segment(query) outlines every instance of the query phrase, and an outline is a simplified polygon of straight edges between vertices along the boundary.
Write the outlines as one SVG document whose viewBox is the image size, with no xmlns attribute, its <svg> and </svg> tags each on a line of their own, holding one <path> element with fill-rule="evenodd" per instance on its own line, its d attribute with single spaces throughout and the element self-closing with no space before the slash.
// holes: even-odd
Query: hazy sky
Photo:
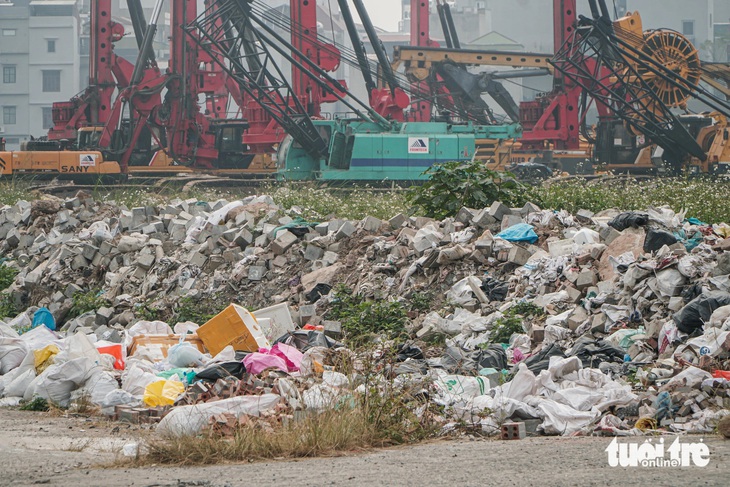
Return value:
<svg viewBox="0 0 730 487">
<path fill-rule="evenodd" d="M 391 31 L 396 31 L 401 17 L 401 4 L 400 0 L 364 0 L 364 3 L 369 13 L 374 24 L 378 27 Z M 333 0 L 333 7 L 337 2 Z"/>
</svg>

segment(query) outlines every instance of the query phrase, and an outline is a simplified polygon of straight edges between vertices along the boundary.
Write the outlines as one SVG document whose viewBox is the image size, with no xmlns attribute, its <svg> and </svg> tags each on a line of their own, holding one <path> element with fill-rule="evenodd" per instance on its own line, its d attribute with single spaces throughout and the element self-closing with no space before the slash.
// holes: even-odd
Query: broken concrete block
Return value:
<svg viewBox="0 0 730 487">
<path fill-rule="evenodd" d="M 598 280 L 597 276 L 595 272 L 591 270 L 583 270 L 578 276 L 575 283 L 577 290 L 584 291 L 590 287 L 597 285 Z"/>
<path fill-rule="evenodd" d="M 86 258 L 85 259 L 82 255 L 78 255 L 72 260 L 71 264 L 71 268 L 74 270 L 79 270 L 88 267 L 89 263 Z"/>
<path fill-rule="evenodd" d="M 533 203 L 529 202 L 528 202 L 519 210 L 520 216 L 525 217 L 531 213 L 533 213 L 541 211 L 540 207 L 539 207 Z"/>
<path fill-rule="evenodd" d="M 284 232 L 279 232 L 277 237 L 271 244 L 271 248 L 274 253 L 278 255 L 282 255 L 297 242 L 298 242 L 298 238 L 292 233 L 287 230 L 283 231 Z"/>
<path fill-rule="evenodd" d="M 261 266 L 252 266 L 249 268 L 248 279 L 252 281 L 261 281 L 264 277 L 267 271 L 265 267 Z"/>
<path fill-rule="evenodd" d="M 523 223 L 522 218 L 518 215 L 507 214 L 502 218 L 501 229 L 503 231 L 510 227 L 518 224 Z"/>
<path fill-rule="evenodd" d="M 325 335 L 336 340 L 342 338 L 342 326 L 341 322 L 337 321 L 330 321 L 326 320 L 323 321 L 324 331 Z"/>
<path fill-rule="evenodd" d="M 194 266 L 202 268 L 205 264 L 207 260 L 207 256 L 204 255 L 199 252 L 195 251 L 189 255 L 188 262 L 191 266 Z"/>
<path fill-rule="evenodd" d="M 399 213 L 390 219 L 388 222 L 390 224 L 391 228 L 396 229 L 400 228 L 409 220 L 406 216 L 401 213 Z"/>
<path fill-rule="evenodd" d="M 347 221 L 342 224 L 342 225 L 337 231 L 335 238 L 337 240 L 341 240 L 350 236 L 356 232 L 356 228 L 351 222 Z"/>
<path fill-rule="evenodd" d="M 309 261 L 313 261 L 321 259 L 325 251 L 321 248 L 314 245 L 307 245 L 304 255 L 304 259 Z"/>
<path fill-rule="evenodd" d="M 325 236 L 328 234 L 329 230 L 329 223 L 327 222 L 322 222 L 324 223 L 320 223 L 314 227 L 315 231 L 321 235 L 321 236 Z"/>
<path fill-rule="evenodd" d="M 548 250 L 551 257 L 557 257 L 569 255 L 573 252 L 574 243 L 573 239 L 564 239 L 560 240 L 548 242 Z"/>
<path fill-rule="evenodd" d="M 95 318 L 95 323 L 99 326 L 103 325 L 107 325 L 113 316 L 114 314 L 114 308 L 106 307 L 102 307 L 97 310 Z"/>
<path fill-rule="evenodd" d="M 14 248 L 17 247 L 20 241 L 20 234 L 18 228 L 11 228 L 6 237 L 5 241 L 10 248 Z"/>
<path fill-rule="evenodd" d="M 155 256 L 150 254 L 140 255 L 136 262 L 137 266 L 144 270 L 148 270 L 154 265 L 155 261 Z"/>
<path fill-rule="evenodd" d="M 617 238 L 621 236 L 621 232 L 618 231 L 612 227 L 608 226 L 601 228 L 599 234 L 601 238 L 606 245 L 610 245 Z"/>
<path fill-rule="evenodd" d="M 526 264 L 532 255 L 530 251 L 518 245 L 514 245 L 509 251 L 507 261 L 517 265 L 522 266 Z"/>
<path fill-rule="evenodd" d="M 157 222 L 151 223 L 147 225 L 143 226 L 141 230 L 143 234 L 148 235 L 157 233 L 161 233 L 165 230 L 164 224 L 161 220 Z"/>
<path fill-rule="evenodd" d="M 316 316 L 316 312 L 315 305 L 302 305 L 299 309 L 299 313 L 300 325 L 303 326 L 307 324 L 311 319 L 312 317 Z"/>
<path fill-rule="evenodd" d="M 233 239 L 233 243 L 244 249 L 250 245 L 254 242 L 254 236 L 247 228 L 243 228 L 235 235 Z"/>
<path fill-rule="evenodd" d="M 567 322 L 568 326 L 571 330 L 575 332 L 578 328 L 590 318 L 589 313 L 582 306 L 578 306 L 569 316 Z"/>
<path fill-rule="evenodd" d="M 458 222 L 466 224 L 471 224 L 477 211 L 469 208 L 462 207 L 457 214 L 456 218 L 455 218 Z"/>
<path fill-rule="evenodd" d="M 489 209 L 489 214 L 497 220 L 501 221 L 505 215 L 511 214 L 510 208 L 502 203 L 497 201 L 495 201 Z"/>
<path fill-rule="evenodd" d="M 362 227 L 364 231 L 371 232 L 378 232 L 383 222 L 377 218 L 368 216 L 362 221 Z"/>
<path fill-rule="evenodd" d="M 576 218 L 580 223 L 585 224 L 590 224 L 594 215 L 594 213 L 588 210 L 580 210 L 575 214 Z"/>
<path fill-rule="evenodd" d="M 489 213 L 489 209 L 486 208 L 478 211 L 472 220 L 472 223 L 479 228 L 485 228 L 496 223 L 497 219 Z"/>
</svg>

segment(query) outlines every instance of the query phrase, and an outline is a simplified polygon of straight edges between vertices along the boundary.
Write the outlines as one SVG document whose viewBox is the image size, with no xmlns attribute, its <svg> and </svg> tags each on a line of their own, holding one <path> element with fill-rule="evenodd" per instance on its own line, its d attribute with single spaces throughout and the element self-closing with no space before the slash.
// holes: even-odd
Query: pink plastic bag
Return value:
<svg viewBox="0 0 730 487">
<path fill-rule="evenodd" d="M 283 358 L 286 362 L 289 372 L 299 371 L 304 355 L 297 348 L 281 343 L 276 343 L 269 352 L 272 354 Z"/>
<path fill-rule="evenodd" d="M 266 353 L 256 352 L 248 355 L 243 359 L 243 363 L 248 373 L 256 375 L 269 368 L 275 368 L 284 372 L 289 372 L 285 359 L 279 356 Z"/>
<path fill-rule="evenodd" d="M 294 372 L 299 370 L 304 355 L 297 349 L 291 346 L 277 342 L 271 349 L 261 348 L 258 352 L 250 354 L 244 358 L 243 363 L 248 373 L 257 375 L 267 368 L 276 368 L 284 372 Z"/>
</svg>

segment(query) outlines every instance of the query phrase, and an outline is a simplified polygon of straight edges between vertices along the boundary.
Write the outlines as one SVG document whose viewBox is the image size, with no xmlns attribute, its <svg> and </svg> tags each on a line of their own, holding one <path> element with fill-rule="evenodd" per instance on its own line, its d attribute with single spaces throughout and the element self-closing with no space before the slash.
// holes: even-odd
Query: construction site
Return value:
<svg viewBox="0 0 730 487">
<path fill-rule="evenodd" d="M 581 0 L 462 1 L 430 0 L 0 0 L 0 406 L 0 485 L 230 486 L 235 485 L 497 485 L 508 481 L 539 485 L 672 485 L 698 480 L 705 485 L 726 485 L 730 472 L 730 115 L 730 6 L 721 1 Z"/>
</svg>

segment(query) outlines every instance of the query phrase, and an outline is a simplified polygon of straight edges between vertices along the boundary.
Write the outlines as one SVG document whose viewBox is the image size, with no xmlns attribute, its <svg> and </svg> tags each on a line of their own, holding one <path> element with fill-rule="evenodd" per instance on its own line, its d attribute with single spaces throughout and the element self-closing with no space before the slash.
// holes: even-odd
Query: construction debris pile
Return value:
<svg viewBox="0 0 730 487">
<path fill-rule="evenodd" d="M 0 392 L 4 406 L 40 398 L 66 408 L 85 400 L 123 421 L 160 421 L 158 428 L 170 434 L 195 434 L 207 427 L 230 430 L 256 416 L 272 417 L 326 408 L 358 393 L 363 352 L 346 346 L 348 329 L 330 315 L 344 285 L 365 300 L 396 303 L 427 295 L 426 305 L 407 309 L 407 336 L 372 336 L 369 340 L 376 350 L 398 347 L 392 362 L 380 364 L 381 378 L 400 384 L 425 384 L 420 395 L 441 408 L 444 431 L 466 422 L 491 435 L 516 422 L 526 424 L 508 438 L 535 431 L 550 434 L 631 434 L 662 428 L 674 431 L 710 432 L 730 406 L 730 225 L 709 225 L 664 207 L 635 213 L 542 210 L 531 203 L 517 210 L 496 202 L 489 209 L 462 209 L 456 217 L 440 221 L 400 214 L 385 222 L 375 218 L 305 222 L 297 208 L 279 208 L 268 195 L 234 201 L 175 200 L 164 206 L 128 208 L 95 201 L 88 193 L 64 200 L 51 197 L 0 209 L 0 253 L 4 266 L 18 272 L 2 295 L 0 310 L 25 310 L 0 322 Z M 225 302 L 207 322 L 173 321 L 178 302 L 203 303 L 212 296 Z M 93 309 L 79 312 L 80 296 L 91 294 Z M 170 322 L 150 319 L 149 310 L 168 311 Z"/>
</svg>

